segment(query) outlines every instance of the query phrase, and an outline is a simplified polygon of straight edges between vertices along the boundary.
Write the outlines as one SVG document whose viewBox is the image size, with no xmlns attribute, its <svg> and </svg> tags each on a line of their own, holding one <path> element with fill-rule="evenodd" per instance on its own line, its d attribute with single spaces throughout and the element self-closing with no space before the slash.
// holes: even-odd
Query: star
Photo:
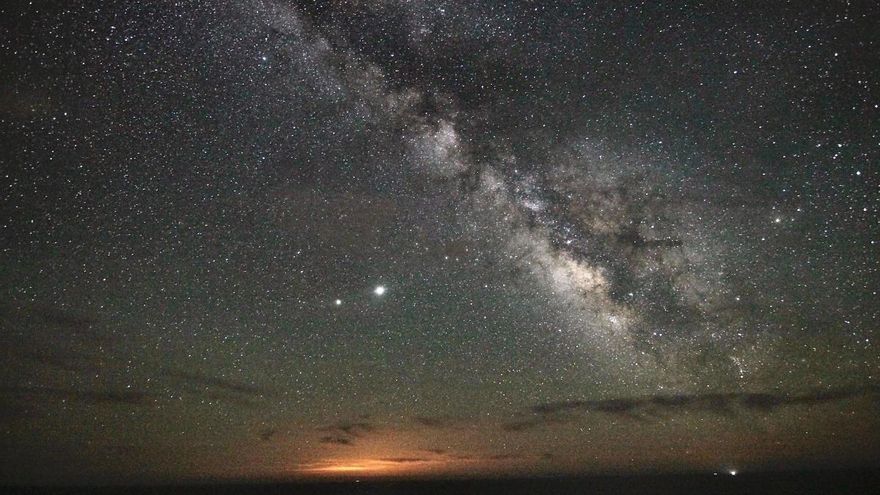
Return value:
<svg viewBox="0 0 880 495">
<path fill-rule="evenodd" d="M 173 9 L 131 9 L 123 3 L 84 0 L 77 10 L 58 2 L 16 11 L 11 39 L 4 40 L 2 116 L 6 140 L 1 148 L 3 201 L 0 320 L 16 323 L 3 337 L 1 457 L 12 465 L 0 470 L 1 484 L 211 480 L 386 476 L 393 477 L 702 472 L 739 485 L 758 471 L 807 467 L 880 467 L 880 448 L 857 448 L 879 430 L 876 259 L 880 238 L 873 127 L 877 111 L 870 11 L 833 2 L 808 11 L 770 1 L 753 9 L 695 4 L 686 9 L 624 1 L 608 6 L 566 2 L 526 7 L 514 2 L 379 2 L 365 11 L 341 2 L 262 0 L 206 9 L 197 2 L 176 2 Z M 661 37 L 619 26 L 656 27 Z M 126 447 L 115 455 L 85 445 Z"/>
</svg>

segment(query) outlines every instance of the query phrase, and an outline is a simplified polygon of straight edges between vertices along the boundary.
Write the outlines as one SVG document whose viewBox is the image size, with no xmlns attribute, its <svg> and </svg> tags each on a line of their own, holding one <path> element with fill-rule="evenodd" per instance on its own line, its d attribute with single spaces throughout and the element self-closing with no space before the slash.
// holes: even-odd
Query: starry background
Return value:
<svg viewBox="0 0 880 495">
<path fill-rule="evenodd" d="M 345 2 L 223 1 L 209 2 L 13 2 L 0 8 L 0 121 L 2 146 L 0 272 L 0 471 L 4 482 L 146 482 L 200 479 L 281 479 L 337 475 L 454 476 L 670 471 L 723 472 L 760 469 L 875 466 L 880 456 L 878 317 L 880 108 L 880 10 L 871 2 L 724 3 L 360 1 Z"/>
</svg>

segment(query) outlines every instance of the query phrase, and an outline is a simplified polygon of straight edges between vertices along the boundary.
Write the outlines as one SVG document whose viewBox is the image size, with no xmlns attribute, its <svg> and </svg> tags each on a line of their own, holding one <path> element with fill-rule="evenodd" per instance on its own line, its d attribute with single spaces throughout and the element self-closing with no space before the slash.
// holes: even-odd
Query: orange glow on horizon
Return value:
<svg viewBox="0 0 880 495">
<path fill-rule="evenodd" d="M 361 463 L 355 464 L 338 464 L 314 469 L 313 471 L 333 473 L 356 472 L 370 472 L 383 471 L 387 469 L 387 466 L 374 462 L 365 464 Z"/>
<path fill-rule="evenodd" d="M 342 465 L 336 465 L 318 468 L 313 468 L 312 471 L 333 473 L 338 472 L 357 472 L 373 470 L 376 468 L 357 464 L 344 464 Z"/>
<path fill-rule="evenodd" d="M 310 466 L 304 466 L 298 469 L 299 472 L 316 475 L 367 475 L 392 474 L 409 471 L 417 465 L 423 465 L 430 461 L 407 463 L 407 467 L 397 462 L 372 459 L 364 459 L 362 460 L 348 460 L 330 461 Z"/>
</svg>

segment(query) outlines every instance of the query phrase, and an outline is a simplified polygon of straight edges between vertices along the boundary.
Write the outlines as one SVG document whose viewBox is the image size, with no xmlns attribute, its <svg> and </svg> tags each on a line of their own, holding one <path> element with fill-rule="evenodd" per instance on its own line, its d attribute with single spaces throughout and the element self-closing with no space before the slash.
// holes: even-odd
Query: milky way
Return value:
<svg viewBox="0 0 880 495">
<path fill-rule="evenodd" d="M 383 474 L 404 476 L 733 470 L 874 465 L 880 457 L 877 406 L 880 359 L 875 344 L 878 316 L 878 52 L 877 11 L 848 5 L 729 6 L 466 2 L 253 2 L 87 2 L 77 5 L 3 7 L 1 120 L 3 135 L 2 335 L 0 446 L 2 481 L 144 481 Z"/>
</svg>

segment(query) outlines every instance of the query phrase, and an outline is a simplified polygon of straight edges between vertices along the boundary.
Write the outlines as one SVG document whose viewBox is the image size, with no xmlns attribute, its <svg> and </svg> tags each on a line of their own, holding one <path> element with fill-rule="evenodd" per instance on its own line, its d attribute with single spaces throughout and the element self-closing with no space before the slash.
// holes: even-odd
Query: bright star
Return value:
<svg viewBox="0 0 880 495">
<path fill-rule="evenodd" d="M 374 292 L 375 294 L 380 296 L 384 294 L 386 292 L 386 288 L 383 286 L 377 286 L 374 290 Z"/>
<path fill-rule="evenodd" d="M 335 305 L 339 306 L 339 305 L 343 304 L 342 303 L 341 299 L 336 299 L 335 301 Z"/>
</svg>

